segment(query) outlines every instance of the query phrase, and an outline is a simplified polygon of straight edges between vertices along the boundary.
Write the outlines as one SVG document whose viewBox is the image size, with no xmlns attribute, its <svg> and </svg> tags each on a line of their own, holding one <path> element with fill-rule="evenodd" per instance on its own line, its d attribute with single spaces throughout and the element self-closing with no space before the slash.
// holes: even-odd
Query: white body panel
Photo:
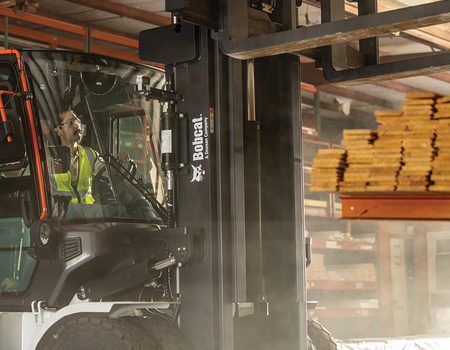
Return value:
<svg viewBox="0 0 450 350">
<path fill-rule="evenodd" d="M 171 303 L 157 302 L 86 302 L 75 302 L 57 311 L 53 309 L 41 309 L 42 302 L 33 303 L 31 312 L 0 312 L 0 341 L 1 349 L 10 350 L 35 350 L 38 343 L 50 328 L 54 324 L 67 316 L 80 313 L 87 313 L 108 315 L 112 317 L 120 317 L 133 315 L 135 310 L 146 308 L 150 308 L 167 309 Z"/>
</svg>

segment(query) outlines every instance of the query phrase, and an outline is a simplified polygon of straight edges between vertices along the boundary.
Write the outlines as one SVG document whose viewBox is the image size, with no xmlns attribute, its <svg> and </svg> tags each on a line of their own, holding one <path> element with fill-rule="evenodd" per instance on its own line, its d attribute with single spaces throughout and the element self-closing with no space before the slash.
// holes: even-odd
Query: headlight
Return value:
<svg viewBox="0 0 450 350">
<path fill-rule="evenodd" d="M 46 221 L 38 221 L 33 223 L 30 230 L 31 238 L 33 242 L 37 247 L 41 248 L 45 248 L 51 246 L 55 240 L 55 233 L 53 227 L 50 222 Z"/>
<path fill-rule="evenodd" d="M 52 229 L 48 222 L 42 222 L 39 228 L 38 237 L 38 239 L 41 245 L 43 246 L 47 246 L 49 243 L 51 239 L 52 233 Z"/>
</svg>

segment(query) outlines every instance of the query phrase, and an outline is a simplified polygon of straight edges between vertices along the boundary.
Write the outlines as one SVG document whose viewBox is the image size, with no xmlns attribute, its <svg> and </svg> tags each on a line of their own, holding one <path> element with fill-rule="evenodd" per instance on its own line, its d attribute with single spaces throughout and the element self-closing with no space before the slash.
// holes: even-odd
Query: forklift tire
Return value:
<svg viewBox="0 0 450 350">
<path fill-rule="evenodd" d="M 39 343 L 36 350 L 135 350 L 155 350 L 157 349 L 153 341 L 138 327 L 134 324 L 124 319 L 112 319 L 105 317 L 88 317 L 84 318 L 78 318 L 63 325 L 49 336 L 44 344 Z"/>
<path fill-rule="evenodd" d="M 311 340 L 317 350 L 337 350 L 337 344 L 334 339 L 331 335 L 329 331 L 318 322 L 308 317 L 308 336 Z"/>
<path fill-rule="evenodd" d="M 178 329 L 174 327 L 168 322 L 152 317 L 127 317 L 126 319 L 142 329 L 152 340 L 155 344 L 157 350 L 193 350 L 192 346 L 188 342 Z"/>
<path fill-rule="evenodd" d="M 317 350 L 310 338 L 308 335 L 307 340 L 307 350 Z"/>
</svg>

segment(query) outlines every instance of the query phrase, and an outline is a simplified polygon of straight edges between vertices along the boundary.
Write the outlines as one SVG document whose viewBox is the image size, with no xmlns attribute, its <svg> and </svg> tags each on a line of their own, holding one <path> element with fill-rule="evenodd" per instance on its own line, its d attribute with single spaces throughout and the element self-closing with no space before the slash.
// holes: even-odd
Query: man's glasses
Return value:
<svg viewBox="0 0 450 350">
<path fill-rule="evenodd" d="M 81 120 L 79 119 L 70 119 L 66 121 L 57 126 L 57 128 L 62 128 L 64 126 L 68 126 L 70 127 L 76 124 L 80 127 L 81 127 Z"/>
</svg>

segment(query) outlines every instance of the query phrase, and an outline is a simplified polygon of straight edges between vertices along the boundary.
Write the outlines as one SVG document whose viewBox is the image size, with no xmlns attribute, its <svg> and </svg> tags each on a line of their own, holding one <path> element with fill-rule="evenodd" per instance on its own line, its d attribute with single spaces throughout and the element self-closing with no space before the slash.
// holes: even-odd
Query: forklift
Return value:
<svg viewBox="0 0 450 350">
<path fill-rule="evenodd" d="M 304 236 L 303 186 L 300 99 L 300 62 L 295 56 L 287 54 L 242 61 L 223 54 L 213 30 L 180 20 L 175 24 L 142 32 L 140 36 L 140 59 L 164 64 L 165 70 L 88 53 L 54 50 L 10 49 L 0 53 L 0 348 L 10 350 L 184 349 L 213 350 L 270 349 L 337 350 L 335 339 L 318 322 L 307 318 L 307 308 L 315 305 L 307 301 L 305 268 L 311 261 L 310 243 Z M 56 129 L 63 126 L 58 116 L 67 110 L 76 115 L 82 137 L 81 145 L 95 154 L 100 165 L 90 178 L 71 173 L 71 156 L 68 148 L 60 145 Z M 85 182 L 92 192 L 93 202 L 83 204 L 75 188 L 75 196 L 62 195 L 54 178 L 68 175 Z M 130 154 L 130 161 L 120 165 L 113 156 L 124 152 Z"/>
</svg>

